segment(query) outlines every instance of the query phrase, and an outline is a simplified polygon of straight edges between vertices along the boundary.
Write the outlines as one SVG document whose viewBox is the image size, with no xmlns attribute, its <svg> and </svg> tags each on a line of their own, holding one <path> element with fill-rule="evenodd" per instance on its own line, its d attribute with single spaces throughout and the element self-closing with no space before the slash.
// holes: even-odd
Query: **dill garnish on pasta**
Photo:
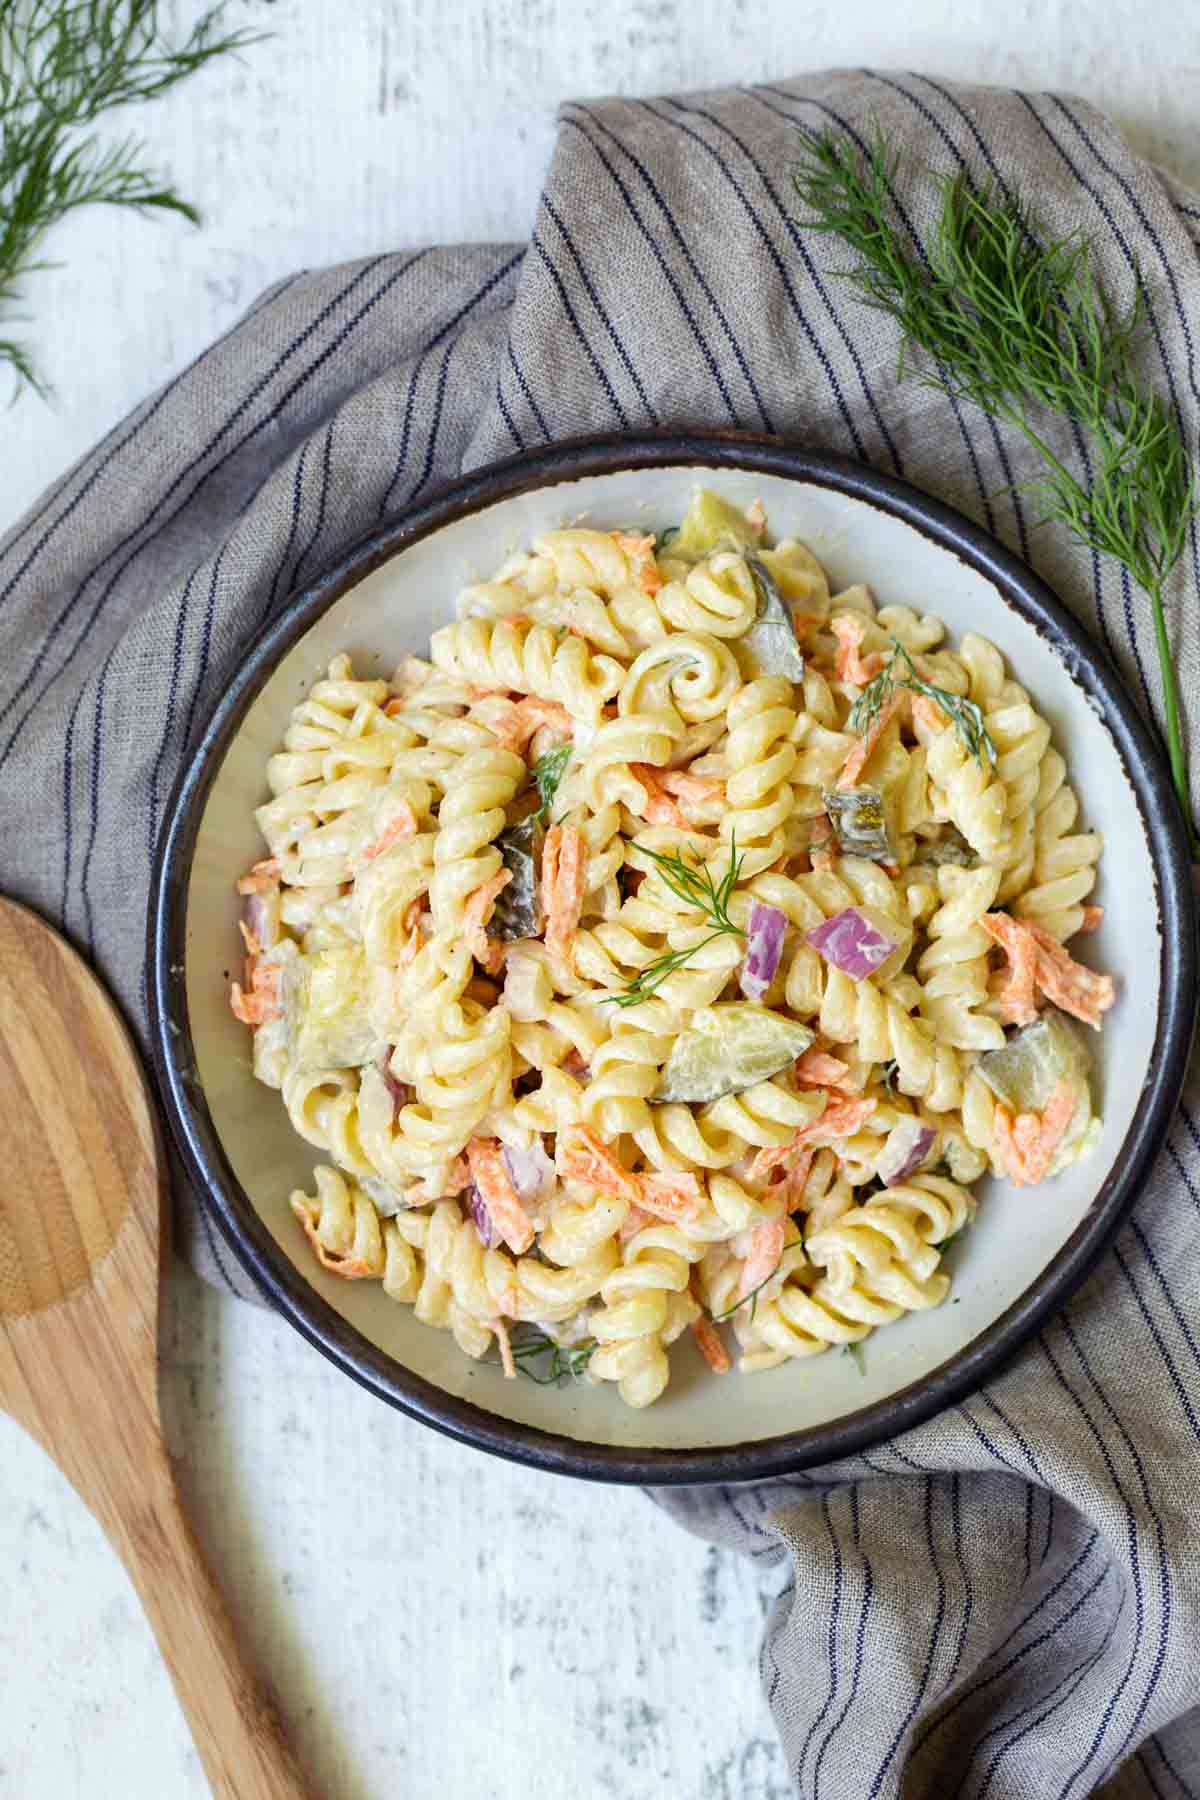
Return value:
<svg viewBox="0 0 1200 1800">
<path fill-rule="evenodd" d="M 1048 728 L 991 643 L 969 632 L 951 649 L 940 620 L 858 585 L 835 592 L 800 538 L 769 539 L 764 512 L 702 489 L 671 533 L 569 527 L 546 532 L 460 596 L 457 618 L 385 680 L 364 678 L 341 654 L 295 709 L 256 816 L 268 854 L 238 882 L 247 962 L 231 1006 L 253 1033 L 253 1066 L 321 1160 L 289 1204 L 323 1271 L 373 1282 L 474 1356 L 542 1382 L 611 1382 L 637 1408 L 667 1389 L 671 1346 L 688 1334 L 712 1372 L 753 1372 L 842 1347 L 948 1294 L 942 1247 L 971 1221 L 981 1176 L 1026 1186 L 1050 1181 L 1096 1142 L 1088 1038 L 1114 1000 L 1114 985 L 1065 948 L 1102 916 L 1091 898 L 1102 841 L 1078 826 L 1078 802 Z"/>
</svg>

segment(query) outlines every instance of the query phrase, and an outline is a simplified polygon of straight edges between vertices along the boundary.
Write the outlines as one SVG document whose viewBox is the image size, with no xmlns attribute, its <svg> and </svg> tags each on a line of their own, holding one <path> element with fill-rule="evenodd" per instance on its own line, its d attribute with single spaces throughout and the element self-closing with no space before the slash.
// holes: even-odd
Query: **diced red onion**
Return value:
<svg viewBox="0 0 1200 1800">
<path fill-rule="evenodd" d="M 831 964 L 855 980 L 861 980 L 873 974 L 896 949 L 901 941 L 900 936 L 890 937 L 859 908 L 850 907 L 828 919 L 806 934 L 807 941 Z"/>
<path fill-rule="evenodd" d="M 518 1198 L 524 1201 L 537 1200 L 556 1180 L 555 1165 L 546 1152 L 540 1136 L 535 1136 L 531 1147 L 527 1150 L 506 1145 L 501 1148 L 501 1158 Z"/>
<path fill-rule="evenodd" d="M 393 1119 L 398 1116 L 403 1107 L 411 1103 L 415 1097 L 415 1091 L 411 1085 L 400 1080 L 393 1074 L 390 1065 L 392 1051 L 389 1046 L 380 1056 L 377 1066 L 382 1079 L 392 1097 L 393 1105 Z"/>
<path fill-rule="evenodd" d="M 277 887 L 263 892 L 255 892 L 243 896 L 241 909 L 242 919 L 247 931 L 262 950 L 271 947 L 280 940 L 280 894 Z"/>
<path fill-rule="evenodd" d="M 876 1166 L 876 1172 L 888 1188 L 898 1185 L 919 1169 L 932 1152 L 938 1131 L 915 1118 L 904 1118 L 893 1127 L 886 1140 Z"/>
<path fill-rule="evenodd" d="M 755 900 L 750 911 L 747 935 L 747 949 L 740 976 L 741 991 L 750 1000 L 763 1000 L 779 968 L 788 920 L 783 911 Z"/>
<path fill-rule="evenodd" d="M 482 1244 L 486 1248 L 493 1248 L 500 1240 L 500 1235 L 496 1228 L 486 1201 L 477 1186 L 473 1183 L 467 1188 L 465 1196 L 467 1207 Z"/>
</svg>

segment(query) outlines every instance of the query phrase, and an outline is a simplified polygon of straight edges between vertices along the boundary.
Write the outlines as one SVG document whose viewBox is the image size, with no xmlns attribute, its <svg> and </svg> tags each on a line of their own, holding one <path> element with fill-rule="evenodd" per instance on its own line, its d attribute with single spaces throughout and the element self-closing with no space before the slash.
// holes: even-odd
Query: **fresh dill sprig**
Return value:
<svg viewBox="0 0 1200 1800">
<path fill-rule="evenodd" d="M 716 882 L 709 867 L 705 864 L 687 862 L 678 851 L 666 854 L 641 846 L 636 846 L 654 862 L 665 886 L 688 906 L 701 910 L 713 928 L 702 940 L 686 948 L 663 954 L 648 965 L 621 992 L 604 996 L 604 1002 L 624 1008 L 638 1005 L 649 997 L 675 972 L 681 968 L 710 943 L 725 935 L 745 936 L 744 932 L 728 914 L 728 904 L 739 877 L 743 859 L 737 853 L 736 836 L 731 836 L 730 863 L 720 881 Z"/>
<path fill-rule="evenodd" d="M 1043 472 L 1034 485 L 1048 520 L 1062 524 L 1084 547 L 1120 561 L 1151 601 L 1163 694 L 1166 744 L 1192 850 L 1196 845 L 1174 667 L 1163 609 L 1163 586 L 1182 553 L 1198 506 L 1193 465 L 1177 414 L 1137 371 L 1137 340 L 1148 306 L 1140 270 L 1129 305 L 1119 307 L 1097 286 L 1083 233 L 1044 238 L 1020 197 L 989 184 L 976 188 L 965 174 L 935 178 L 940 216 L 924 259 L 908 240 L 894 201 L 899 162 L 879 129 L 864 155 L 834 131 L 799 131 L 803 161 L 793 174 L 796 190 L 810 212 L 808 228 L 837 235 L 855 254 L 855 265 L 842 272 L 867 304 L 895 319 L 903 334 L 898 374 L 978 406 L 1020 431 L 1040 457 Z M 1046 414 L 1071 421 L 1088 439 L 1094 473 L 1086 483 L 1069 470 L 1046 440 Z"/>
<path fill-rule="evenodd" d="M 748 1293 L 719 1314 L 710 1314 L 711 1322 L 718 1323 L 728 1319 L 738 1312 L 747 1302 L 751 1302 L 750 1321 L 753 1322 L 756 1313 L 757 1297 L 761 1292 L 778 1273 L 779 1264 L 767 1276 Z"/>
<path fill-rule="evenodd" d="M 928 697 L 946 714 L 967 751 L 982 767 L 985 755 L 994 768 L 997 761 L 996 747 L 986 727 L 982 711 L 976 702 L 949 692 L 922 677 L 909 653 L 899 641 L 893 638 L 893 650 L 886 664 L 863 690 L 850 711 L 848 723 L 851 730 L 865 735 L 898 686 Z"/>
<path fill-rule="evenodd" d="M 539 813 L 548 820 L 553 801 L 572 753 L 572 744 L 566 743 L 548 751 L 536 760 L 531 771 L 541 802 Z"/>
<path fill-rule="evenodd" d="M 576 1346 L 562 1346 L 534 1327 L 522 1327 L 520 1339 L 514 1335 L 511 1347 L 514 1361 L 521 1373 L 539 1385 L 560 1385 L 567 1380 L 582 1380 L 589 1361 L 596 1347 L 596 1340 L 588 1339 Z M 545 1360 L 543 1369 L 536 1366 Z"/>
<path fill-rule="evenodd" d="M 144 166 L 144 145 L 134 136 L 106 145 L 90 127 L 107 110 L 157 98 L 211 60 L 257 41 L 257 33 L 219 31 L 224 4 L 208 9 L 179 48 L 172 48 L 164 33 L 159 0 L 0 0 L 0 317 L 17 307 L 25 278 L 50 266 L 35 255 L 43 235 L 74 208 L 99 204 L 174 212 L 197 224 L 200 216 L 170 185 Z M 28 347 L 11 338 L 0 338 L 0 362 L 13 372 L 16 396 L 24 383 L 45 394 Z"/>
</svg>

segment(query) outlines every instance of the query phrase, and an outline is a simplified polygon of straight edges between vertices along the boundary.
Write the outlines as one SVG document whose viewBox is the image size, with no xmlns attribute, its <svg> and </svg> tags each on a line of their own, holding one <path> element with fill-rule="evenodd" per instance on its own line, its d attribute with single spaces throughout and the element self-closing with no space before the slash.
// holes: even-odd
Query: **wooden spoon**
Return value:
<svg viewBox="0 0 1200 1800">
<path fill-rule="evenodd" d="M 168 1223 L 160 1146 L 139 1060 L 113 1004 L 82 960 L 32 912 L 0 899 L 0 1292 L 0 1405 L 40 1441 L 96 1515 L 132 1577 L 162 1650 L 214 1793 L 221 1800 L 286 1800 L 310 1794 L 269 1697 L 245 1663 L 228 1613 L 182 1509 L 162 1431 L 157 1384 L 159 1291 Z"/>
</svg>

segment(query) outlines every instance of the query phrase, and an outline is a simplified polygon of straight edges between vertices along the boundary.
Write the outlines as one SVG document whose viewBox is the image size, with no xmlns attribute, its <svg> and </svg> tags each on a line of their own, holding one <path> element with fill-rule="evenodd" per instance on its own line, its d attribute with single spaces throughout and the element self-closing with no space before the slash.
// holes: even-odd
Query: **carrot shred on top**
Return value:
<svg viewBox="0 0 1200 1800">
<path fill-rule="evenodd" d="M 230 1005 L 235 1017 L 244 1024 L 255 1027 L 280 1016 L 282 1010 L 281 997 L 281 971 L 278 965 L 268 964 L 253 955 L 247 958 L 245 968 L 246 990 L 236 981 L 231 984 Z"/>
<path fill-rule="evenodd" d="M 280 858 L 272 857 L 258 862 L 242 877 L 235 884 L 236 891 L 242 895 L 266 892 L 278 886 L 281 865 Z"/>
<path fill-rule="evenodd" d="M 828 1104 L 820 1117 L 807 1126 L 799 1127 L 784 1144 L 766 1147 L 758 1151 L 751 1166 L 750 1179 L 759 1181 L 779 1165 L 787 1165 L 793 1158 L 795 1151 L 808 1143 L 827 1138 L 851 1137 L 875 1110 L 878 1103 L 873 1098 L 838 1099 Z"/>
<path fill-rule="evenodd" d="M 727 1374 L 732 1366 L 731 1359 L 713 1322 L 708 1318 L 703 1316 L 692 1322 L 691 1328 L 700 1350 L 712 1373 Z"/>
<path fill-rule="evenodd" d="M 833 824 L 827 815 L 823 814 L 814 820 L 810 836 L 809 850 L 811 866 L 815 870 L 830 870 L 835 866 L 836 855 L 831 846 L 835 836 Z"/>
<path fill-rule="evenodd" d="M 502 1239 L 514 1253 L 520 1255 L 530 1248 L 534 1235 L 533 1225 L 518 1196 L 502 1160 L 499 1140 L 475 1136 L 466 1146 L 466 1156 L 471 1176 Z"/>
<path fill-rule="evenodd" d="M 589 1127 L 577 1127 L 570 1136 L 561 1133 L 556 1142 L 555 1159 L 560 1175 L 587 1183 L 601 1190 L 637 1203 L 641 1201 L 638 1178 L 621 1164 L 614 1151 Z"/>
<path fill-rule="evenodd" d="M 498 895 L 512 880 L 512 872 L 502 868 L 472 892 L 466 902 L 463 915 L 463 931 L 464 939 L 473 956 L 492 973 L 497 973 L 503 963 L 504 947 L 488 938 L 486 927 L 491 918 Z"/>
<path fill-rule="evenodd" d="M 988 913 L 981 921 L 986 932 L 1004 949 L 1010 965 L 997 994 L 1002 1022 L 1006 1024 L 1026 1025 L 1036 1020 L 1036 971 L 1037 947 L 1032 937 L 1021 929 L 1019 922 L 1006 913 Z"/>
<path fill-rule="evenodd" d="M 869 653 L 865 658 L 861 654 L 861 647 L 865 637 L 865 621 L 855 615 L 843 613 L 833 616 L 830 621 L 830 629 L 838 641 L 835 669 L 838 680 L 860 687 L 865 686 L 883 666 L 883 657 L 877 652 Z"/>
<path fill-rule="evenodd" d="M 654 535 L 642 535 L 615 531 L 610 534 L 616 543 L 634 563 L 637 583 L 642 592 L 652 596 L 663 585 L 662 578 L 654 558 L 655 540 Z"/>
<path fill-rule="evenodd" d="M 322 1268 L 328 1272 L 345 1279 L 371 1279 L 379 1273 L 363 1258 L 332 1250 L 326 1247 L 318 1235 L 318 1219 L 314 1211 L 298 1199 L 292 1201 L 292 1210 L 304 1230 L 312 1250 Z"/>
<path fill-rule="evenodd" d="M 1085 904 L 1082 909 L 1082 920 L 1079 928 L 1082 933 L 1091 933 L 1098 929 L 1103 919 L 1104 908 L 1096 904 Z"/>
<path fill-rule="evenodd" d="M 515 1379 L 517 1372 L 512 1352 L 510 1337 L 505 1321 L 498 1316 L 488 1321 L 489 1326 L 496 1336 L 504 1373 L 506 1379 Z"/>
<path fill-rule="evenodd" d="M 670 797 L 662 777 L 662 772 L 653 765 L 635 762 L 629 765 L 630 771 L 641 786 L 647 796 L 639 814 L 651 825 L 669 827 L 683 831 L 690 830 L 690 823 L 678 805 Z"/>
<path fill-rule="evenodd" d="M 690 1173 L 662 1171 L 642 1173 L 634 1176 L 637 1192 L 637 1202 L 643 1210 L 657 1217 L 672 1221 L 692 1219 L 701 1208 L 702 1193 L 698 1177 Z"/>
<path fill-rule="evenodd" d="M 418 827 L 417 817 L 408 801 L 400 800 L 395 813 L 376 838 L 364 848 L 363 854 L 366 860 L 373 860 L 392 844 L 407 836 L 417 835 Z"/>
<path fill-rule="evenodd" d="M 1017 920 L 1002 912 L 983 915 L 983 927 L 1002 945 L 1013 964 L 1014 976 L 1020 970 L 1020 988 L 1016 990 L 1011 976 L 1001 996 L 1008 1009 L 1028 1000 L 1028 970 L 1032 966 L 1032 981 L 1046 998 L 1063 1011 L 1096 1029 L 1100 1028 L 1102 1014 L 1115 1003 L 1114 980 L 1077 963 L 1062 944 L 1044 927 L 1028 920 Z M 1030 1023 L 1035 1011 L 1027 1017 L 1014 1018 L 1009 1022 Z"/>
<path fill-rule="evenodd" d="M 585 841 L 577 826 L 551 826 L 544 841 L 542 867 L 542 900 L 546 923 L 544 942 L 552 954 L 570 959 L 575 936 L 581 918 L 586 874 Z"/>
<path fill-rule="evenodd" d="M 1061 1077 L 1041 1114 L 1031 1112 L 1014 1115 L 1002 1105 L 996 1106 L 993 1129 L 1000 1160 L 1015 1183 L 1019 1185 L 1035 1185 L 1045 1178 L 1056 1151 L 1073 1117 L 1077 1101 L 1076 1092 L 1068 1078 Z"/>
<path fill-rule="evenodd" d="M 785 1221 L 781 1218 L 776 1220 L 762 1220 L 752 1228 L 750 1236 L 750 1249 L 743 1266 L 739 1292 L 740 1299 L 745 1299 L 768 1279 L 778 1266 L 783 1253 L 785 1241 Z"/>
<path fill-rule="evenodd" d="M 948 717 L 941 707 L 927 695 L 917 693 L 912 696 L 911 706 L 914 723 L 922 725 L 927 731 L 936 732 L 943 730 L 949 723 Z"/>
<path fill-rule="evenodd" d="M 844 1084 L 844 1079 L 850 1072 L 849 1065 L 814 1045 L 796 1060 L 793 1072 L 796 1085 L 805 1089 L 823 1089 L 849 1096 L 854 1091 Z"/>
<path fill-rule="evenodd" d="M 569 713 L 558 703 L 541 699 L 536 696 L 526 696 L 516 701 L 510 701 L 506 709 L 490 725 L 500 747 L 524 755 L 530 741 L 540 728 L 549 727 L 564 740 L 572 737 L 572 723 Z"/>
<path fill-rule="evenodd" d="M 905 701 L 907 694 L 896 690 L 885 702 L 865 734 L 849 750 L 836 783 L 837 789 L 842 792 L 855 786 L 867 762 L 877 746 L 884 732 Z"/>
</svg>

